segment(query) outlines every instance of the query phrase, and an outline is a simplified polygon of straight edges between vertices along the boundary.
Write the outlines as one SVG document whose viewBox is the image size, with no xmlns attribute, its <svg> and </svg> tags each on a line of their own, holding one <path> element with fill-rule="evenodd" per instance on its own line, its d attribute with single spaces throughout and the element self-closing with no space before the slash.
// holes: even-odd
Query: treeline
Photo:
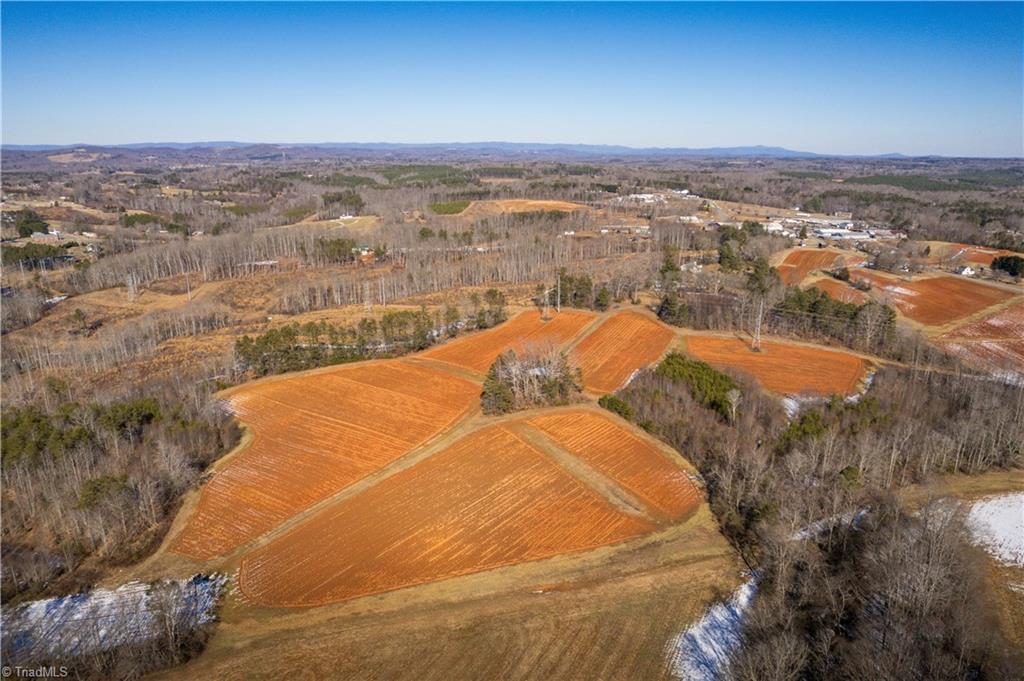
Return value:
<svg viewBox="0 0 1024 681">
<path fill-rule="evenodd" d="M 1024 388 L 937 372 L 881 369 L 864 399 L 851 403 L 837 398 L 788 421 L 777 402 L 740 377 L 727 375 L 670 357 L 655 369 L 642 372 L 625 388 L 601 403 L 661 438 L 693 461 L 706 481 L 710 504 L 724 532 L 759 577 L 759 591 L 744 629 L 743 643 L 728 669 L 729 679 L 927 678 L 931 679 L 1012 678 L 1014 666 L 995 624 L 986 616 L 982 571 L 973 562 L 954 513 L 925 513 L 913 516 L 899 506 L 894 491 L 938 473 L 974 473 L 1024 465 Z"/>
<path fill-rule="evenodd" d="M 473 296 L 468 317 L 457 306 L 449 305 L 431 315 L 424 306 L 419 310 L 398 310 L 385 312 L 380 319 L 365 317 L 354 324 L 344 326 L 325 322 L 292 323 L 253 337 L 246 335 L 237 341 L 234 348 L 237 373 L 249 378 L 376 358 L 391 357 L 422 350 L 433 344 L 453 337 L 465 331 L 489 328 L 503 322 L 507 318 L 505 297 L 496 289 L 488 289 L 482 299 Z"/>
<path fill-rule="evenodd" d="M 48 383 L 47 402 L 5 407 L 0 422 L 0 439 L 2 443 L 3 521 L 2 597 L 5 603 L 18 599 L 76 592 L 93 581 L 103 567 L 131 563 L 147 555 L 163 536 L 181 495 L 196 483 L 205 467 L 237 442 L 238 431 L 226 410 L 199 389 L 190 395 L 146 394 L 107 401 L 81 402 L 70 400 L 68 385 L 53 378 Z"/>
<path fill-rule="evenodd" d="M 23 337 L 6 341 L 2 373 L 5 378 L 14 373 L 40 369 L 55 370 L 70 367 L 82 367 L 97 371 L 112 367 L 145 353 L 154 351 L 160 343 L 173 338 L 199 335 L 235 324 L 238 320 L 237 315 L 224 305 L 214 302 L 202 302 L 179 310 L 156 311 L 145 314 L 129 325 L 121 325 L 110 328 L 93 328 L 93 323 L 85 313 L 74 316 L 80 326 L 72 331 L 84 336 L 81 340 L 66 347 L 49 343 L 37 338 Z"/>
</svg>

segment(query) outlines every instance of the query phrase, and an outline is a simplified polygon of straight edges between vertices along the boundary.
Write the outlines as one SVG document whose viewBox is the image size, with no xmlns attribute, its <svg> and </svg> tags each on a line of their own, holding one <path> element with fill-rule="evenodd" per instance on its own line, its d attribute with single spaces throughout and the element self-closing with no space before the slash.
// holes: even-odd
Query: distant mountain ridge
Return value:
<svg viewBox="0 0 1024 681">
<path fill-rule="evenodd" d="M 129 149 L 134 150 L 157 149 L 191 150 L 198 149 L 237 149 L 249 147 L 271 149 L 316 149 L 374 151 L 380 152 L 395 151 L 418 151 L 484 152 L 489 151 L 521 155 L 558 153 L 594 157 L 623 156 L 651 157 L 788 158 L 838 158 L 844 155 L 826 154 L 788 149 L 783 147 L 758 145 L 750 146 L 694 148 L 684 147 L 633 147 L 622 145 L 611 145 L 503 142 L 499 141 L 435 143 L 397 143 L 335 142 L 270 144 L 229 141 L 192 142 L 137 143 L 108 145 L 80 144 L 46 145 L 3 144 L 4 149 L 23 151 L 52 151 L 84 148 L 90 151 L 109 149 Z M 880 158 L 907 158 L 904 154 L 889 153 L 883 154 L 845 157 Z"/>
</svg>

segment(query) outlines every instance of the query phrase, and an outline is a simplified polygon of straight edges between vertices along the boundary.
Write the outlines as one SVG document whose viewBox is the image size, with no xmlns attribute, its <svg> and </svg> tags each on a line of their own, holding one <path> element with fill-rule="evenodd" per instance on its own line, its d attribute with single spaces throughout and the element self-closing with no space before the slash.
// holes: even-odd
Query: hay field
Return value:
<svg viewBox="0 0 1024 681">
<path fill-rule="evenodd" d="M 582 340 L 572 353 L 574 359 L 582 370 L 585 388 L 596 393 L 610 393 L 620 388 L 636 370 L 644 367 L 657 360 L 666 349 L 674 336 L 674 332 L 664 325 L 636 312 L 626 311 L 614 314 L 607 319 L 595 330 Z"/>
<path fill-rule="evenodd" d="M 551 320 L 543 321 L 541 312 L 534 310 L 526 311 L 492 329 L 462 337 L 426 351 L 419 356 L 441 361 L 472 370 L 480 374 L 485 374 L 497 357 L 508 349 L 520 352 L 535 347 L 559 346 L 570 340 L 596 318 L 594 314 L 586 311 L 565 309 L 555 315 Z"/>
<path fill-rule="evenodd" d="M 720 369 L 734 369 L 750 375 L 767 390 L 784 395 L 803 395 L 828 396 L 833 394 L 852 395 L 865 375 L 867 366 L 863 359 L 845 352 L 774 341 L 763 341 L 761 352 L 753 352 L 746 341 L 731 337 L 703 336 L 687 336 L 685 353 Z"/>
<path fill-rule="evenodd" d="M 688 474 L 680 466 L 683 460 L 672 461 L 657 447 L 647 440 L 632 433 L 604 415 L 583 411 L 573 411 L 533 417 L 527 422 L 546 434 L 568 452 L 582 460 L 638 498 L 646 505 L 653 516 L 663 520 L 679 520 L 695 510 L 702 500 L 702 495 Z"/>
<path fill-rule="evenodd" d="M 850 272 L 853 281 L 866 281 L 871 284 L 874 297 L 890 301 L 905 317 L 926 326 L 941 327 L 978 313 L 989 307 L 1013 298 L 1015 294 L 1010 290 L 951 275 L 939 275 L 908 281 L 872 270 L 858 269 Z"/>
<path fill-rule="evenodd" d="M 256 382 L 231 391 L 228 399 L 237 416 L 251 427 L 255 436 L 251 445 L 226 462 L 203 488 L 197 510 L 172 546 L 174 552 L 207 561 L 258 537 L 290 517 L 376 471 L 438 434 L 476 404 L 479 386 L 446 373 L 400 360 L 387 360 Z"/>
<path fill-rule="evenodd" d="M 649 532 L 654 526 L 644 518 L 625 514 L 505 426 L 497 425 L 479 430 L 441 452 L 382 481 L 359 494 L 343 500 L 243 558 L 239 580 L 240 589 L 248 599 L 259 604 L 283 607 L 320 605 L 619 542 Z"/>
<path fill-rule="evenodd" d="M 847 253 L 830 249 L 794 249 L 786 254 L 782 261 L 777 265 L 777 269 L 783 282 L 788 285 L 797 285 L 814 270 L 825 270 L 840 266 L 852 267 L 867 260 L 862 256 L 854 253 Z"/>
</svg>

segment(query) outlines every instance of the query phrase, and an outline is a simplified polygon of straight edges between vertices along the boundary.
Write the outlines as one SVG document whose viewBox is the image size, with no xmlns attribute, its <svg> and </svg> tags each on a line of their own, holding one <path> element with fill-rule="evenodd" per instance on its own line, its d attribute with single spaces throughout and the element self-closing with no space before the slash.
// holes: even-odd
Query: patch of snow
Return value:
<svg viewBox="0 0 1024 681">
<path fill-rule="evenodd" d="M 793 541 L 801 541 L 815 538 L 829 528 L 840 524 L 844 525 L 851 524 L 856 527 L 864 516 L 868 513 L 867 509 L 861 509 L 854 512 L 852 511 L 816 521 L 794 533 L 790 538 Z"/>
<path fill-rule="evenodd" d="M 752 577 L 735 592 L 729 601 L 711 606 L 699 621 L 670 641 L 668 646 L 669 670 L 674 677 L 686 681 L 714 681 L 720 677 L 728 664 L 729 656 L 740 644 L 744 617 L 757 591 L 756 578 Z"/>
<path fill-rule="evenodd" d="M 18 661 L 66 659 L 76 656 L 143 642 L 159 638 L 169 620 L 174 622 L 179 631 L 187 631 L 213 620 L 214 608 L 224 589 L 227 579 L 224 575 L 197 575 L 189 579 L 160 581 L 154 584 L 131 582 L 114 589 L 98 589 L 73 595 L 33 601 L 12 609 L 5 609 L 2 614 L 4 648 Z"/>
<path fill-rule="evenodd" d="M 967 524 L 975 542 L 985 547 L 988 552 L 1005 564 L 1011 565 L 1024 566 L 1024 492 L 1001 495 L 979 501 L 972 506 L 967 519 Z"/>
</svg>

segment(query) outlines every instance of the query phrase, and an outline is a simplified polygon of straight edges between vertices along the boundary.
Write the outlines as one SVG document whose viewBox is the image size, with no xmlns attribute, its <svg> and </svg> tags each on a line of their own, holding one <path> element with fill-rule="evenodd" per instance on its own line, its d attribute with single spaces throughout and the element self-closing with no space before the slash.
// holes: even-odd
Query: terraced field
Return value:
<svg viewBox="0 0 1024 681">
<path fill-rule="evenodd" d="M 619 389 L 635 371 L 656 361 L 667 348 L 674 336 L 673 331 L 664 325 L 636 312 L 627 311 L 614 314 L 580 342 L 573 352 L 574 359 L 582 370 L 585 387 L 592 392 L 609 393 Z"/>
<path fill-rule="evenodd" d="M 562 345 L 574 337 L 595 319 L 595 314 L 586 311 L 565 309 L 557 313 L 549 320 L 545 321 L 539 311 L 533 310 L 524 312 L 492 329 L 466 336 L 428 350 L 419 356 L 441 361 L 469 369 L 479 374 L 485 374 L 498 356 L 509 349 L 521 352 L 532 347 L 543 348 Z"/>
<path fill-rule="evenodd" d="M 278 606 L 308 606 L 333 602 L 613 543 L 648 532 L 654 527 L 644 518 L 623 513 L 507 428 L 499 425 L 481 429 L 415 466 L 399 472 L 359 494 L 339 502 L 244 558 L 239 583 L 245 595 L 257 603 Z"/>
<path fill-rule="evenodd" d="M 441 371 L 396 359 L 341 367 L 244 385 L 229 395 L 230 408 L 255 432 L 252 443 L 225 464 L 203 488 L 198 508 L 172 546 L 174 551 L 201 560 L 209 560 L 259 536 L 293 515 L 387 465 L 446 428 L 476 404 L 479 386 Z"/>
</svg>

